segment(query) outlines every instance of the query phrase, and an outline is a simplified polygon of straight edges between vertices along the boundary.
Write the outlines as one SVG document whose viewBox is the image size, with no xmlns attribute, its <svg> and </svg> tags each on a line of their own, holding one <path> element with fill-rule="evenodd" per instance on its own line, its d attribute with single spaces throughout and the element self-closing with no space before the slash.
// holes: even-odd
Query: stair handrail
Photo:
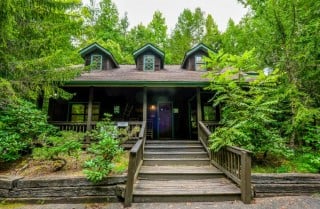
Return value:
<svg viewBox="0 0 320 209">
<path fill-rule="evenodd" d="M 222 148 L 218 151 L 214 151 L 210 150 L 210 142 L 209 140 L 212 133 L 202 121 L 199 121 L 198 126 L 199 124 L 199 134 L 198 132 L 199 139 L 207 151 L 208 152 L 211 163 L 219 169 L 228 177 L 232 180 L 240 187 L 241 193 L 241 200 L 246 204 L 251 203 L 252 196 L 251 185 L 251 152 L 247 150 L 233 146 L 226 146 Z"/>
<path fill-rule="evenodd" d="M 129 156 L 129 161 L 127 175 L 127 180 L 124 198 L 124 206 L 126 207 L 130 207 L 132 202 L 133 196 L 133 187 L 138 175 L 140 169 L 143 162 L 144 146 L 146 138 L 146 121 L 143 121 L 139 135 L 139 138 L 136 143 L 132 148 L 130 151 Z"/>
</svg>

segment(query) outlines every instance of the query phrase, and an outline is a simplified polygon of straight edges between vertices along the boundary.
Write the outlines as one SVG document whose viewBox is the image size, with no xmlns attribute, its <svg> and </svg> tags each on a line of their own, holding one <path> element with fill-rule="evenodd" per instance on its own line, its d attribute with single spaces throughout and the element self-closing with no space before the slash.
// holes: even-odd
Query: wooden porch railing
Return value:
<svg viewBox="0 0 320 209">
<path fill-rule="evenodd" d="M 214 132 L 216 128 L 220 126 L 220 123 L 213 121 L 204 121 L 202 122 L 212 134 L 212 132 Z"/>
<path fill-rule="evenodd" d="M 226 146 L 221 149 L 217 152 L 211 151 L 209 147 L 210 143 L 209 142 L 209 138 L 212 132 L 208 129 L 208 125 L 203 122 L 199 121 L 199 139 L 205 147 L 209 155 L 211 162 L 231 179 L 240 187 L 241 193 L 241 199 L 245 204 L 249 204 L 252 198 L 251 187 L 251 152 L 237 147 L 230 146 Z"/>
<path fill-rule="evenodd" d="M 69 131 L 82 132 L 86 132 L 87 128 L 87 123 L 83 123 L 67 122 L 55 121 L 50 122 L 50 124 L 51 124 L 58 127 L 60 131 Z M 92 129 L 95 129 L 96 125 L 95 121 L 94 123 L 93 121 L 91 125 Z"/>
<path fill-rule="evenodd" d="M 125 194 L 124 206 L 127 207 L 131 206 L 132 201 L 133 197 L 133 186 L 136 180 L 141 166 L 143 162 L 144 147 L 146 138 L 146 121 L 143 121 L 141 129 L 139 134 L 139 138 L 135 145 L 134 145 L 130 151 L 129 157 L 129 161 L 127 179 Z"/>
<path fill-rule="evenodd" d="M 82 132 L 86 132 L 87 127 L 87 123 L 68 122 L 53 121 L 49 123 L 51 124 L 58 127 L 60 131 L 71 131 Z M 136 139 L 134 138 L 138 139 L 139 133 L 140 132 L 134 132 L 133 130 L 137 127 L 141 127 L 143 122 L 141 121 L 129 121 L 124 123 L 128 123 L 127 131 L 130 133 L 134 133 L 131 136 L 131 138 Z M 95 129 L 96 125 L 96 122 L 92 122 L 91 125 L 92 130 Z M 123 123 L 121 122 L 114 122 L 116 126 L 119 123 Z"/>
</svg>

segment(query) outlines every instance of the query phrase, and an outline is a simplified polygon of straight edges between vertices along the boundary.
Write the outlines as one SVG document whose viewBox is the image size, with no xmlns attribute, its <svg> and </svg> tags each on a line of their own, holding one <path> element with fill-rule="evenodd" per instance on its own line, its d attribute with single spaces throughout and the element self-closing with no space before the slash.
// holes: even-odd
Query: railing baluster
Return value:
<svg viewBox="0 0 320 209">
<path fill-rule="evenodd" d="M 201 120 L 199 123 L 199 138 L 203 145 L 205 145 L 210 157 L 210 161 L 236 183 L 239 185 L 241 192 L 241 198 L 243 202 L 247 204 L 251 202 L 251 152 L 237 147 L 227 146 L 221 148 L 218 152 L 214 152 L 208 149 L 209 145 L 210 145 L 209 141 L 211 133 L 210 130 L 214 130 L 220 124 L 214 123 L 208 123 L 204 124 Z"/>
</svg>

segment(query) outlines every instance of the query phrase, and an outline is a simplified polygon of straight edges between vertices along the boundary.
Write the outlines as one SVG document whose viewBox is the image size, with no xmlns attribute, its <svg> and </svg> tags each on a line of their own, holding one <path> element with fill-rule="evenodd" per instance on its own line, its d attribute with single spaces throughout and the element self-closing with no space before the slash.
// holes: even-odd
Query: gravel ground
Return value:
<svg viewBox="0 0 320 209">
<path fill-rule="evenodd" d="M 134 203 L 129 209 L 205 209 L 209 208 L 228 209 L 320 209 L 320 196 L 318 195 L 316 196 L 299 196 L 263 198 L 256 198 L 250 205 L 246 205 L 239 201 L 225 202 L 219 202 L 181 203 Z M 123 205 L 120 203 L 109 203 L 107 204 L 53 204 L 31 205 L 19 205 L 15 204 L 11 205 L 0 205 L 0 209 L 122 209 Z"/>
</svg>

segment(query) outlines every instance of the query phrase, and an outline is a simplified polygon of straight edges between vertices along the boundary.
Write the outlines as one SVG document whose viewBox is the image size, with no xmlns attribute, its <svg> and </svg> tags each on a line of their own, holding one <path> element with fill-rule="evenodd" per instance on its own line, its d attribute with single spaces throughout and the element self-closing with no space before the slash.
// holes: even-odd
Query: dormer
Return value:
<svg viewBox="0 0 320 209">
<path fill-rule="evenodd" d="M 164 68 L 164 59 L 165 55 L 164 52 L 159 49 L 153 45 L 149 43 L 134 52 L 133 54 L 137 69 L 143 71 L 156 71 Z"/>
<path fill-rule="evenodd" d="M 85 66 L 90 66 L 91 71 L 92 70 L 109 70 L 117 68 L 119 68 L 119 65 L 111 53 L 106 49 L 97 43 L 94 43 L 80 50 L 79 52 L 81 56 L 85 61 Z"/>
<path fill-rule="evenodd" d="M 205 59 L 203 58 L 208 56 L 210 51 L 212 52 L 214 50 L 212 50 L 204 44 L 200 43 L 185 53 L 185 54 L 181 67 L 183 69 L 194 71 L 203 71 L 207 70 L 206 63 L 204 60 Z"/>
</svg>

